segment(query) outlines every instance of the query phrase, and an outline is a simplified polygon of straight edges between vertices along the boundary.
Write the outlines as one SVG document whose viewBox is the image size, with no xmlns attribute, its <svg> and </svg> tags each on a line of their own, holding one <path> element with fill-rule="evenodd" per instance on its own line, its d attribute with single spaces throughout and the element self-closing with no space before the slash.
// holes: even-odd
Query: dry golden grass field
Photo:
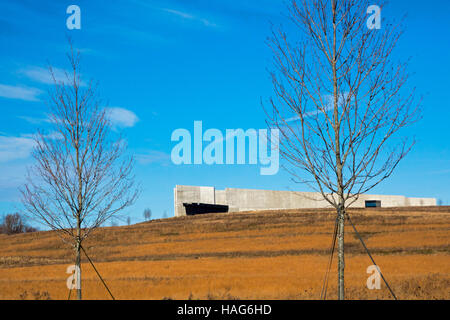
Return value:
<svg viewBox="0 0 450 320">
<path fill-rule="evenodd" d="M 330 210 L 284 210 L 233 214 L 216 214 L 158 220 L 131 226 L 102 228 L 95 231 L 83 245 L 117 299 L 318 299 L 327 265 L 335 214 Z M 381 269 L 399 299 L 450 299 L 450 207 L 430 208 L 370 209 L 350 210 L 352 218 Z M 39 232 L 12 236 L 0 235 L 0 299 L 68 299 L 66 270 L 73 262 L 73 251 L 52 232 Z M 346 297 L 350 299 L 391 299 L 389 293 L 383 282 L 380 290 L 366 289 L 367 269 L 372 264 L 350 227 L 346 227 Z M 108 294 L 86 259 L 82 259 L 83 295 L 85 299 L 109 299 Z M 328 290 L 330 299 L 336 299 L 336 259 L 334 259 Z"/>
</svg>

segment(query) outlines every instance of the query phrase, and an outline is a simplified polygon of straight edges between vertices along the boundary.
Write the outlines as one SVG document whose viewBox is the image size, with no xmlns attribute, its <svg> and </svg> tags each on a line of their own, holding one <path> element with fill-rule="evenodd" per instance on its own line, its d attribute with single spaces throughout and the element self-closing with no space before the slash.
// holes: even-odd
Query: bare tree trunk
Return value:
<svg viewBox="0 0 450 320">
<path fill-rule="evenodd" d="M 331 62 L 333 79 L 333 110 L 335 141 L 335 149 L 336 171 L 339 203 L 338 208 L 338 232 L 337 236 L 338 242 L 338 300 L 344 300 L 344 271 L 345 267 L 344 252 L 344 226 L 345 222 L 344 217 L 345 203 L 343 185 L 343 165 L 341 155 L 341 126 L 339 114 L 339 94 L 337 70 L 337 12 L 336 8 L 337 4 L 336 0 L 333 0 L 332 5 L 333 35 L 333 40 L 332 51 L 333 57 Z"/>
<path fill-rule="evenodd" d="M 345 216 L 345 210 L 343 206 L 338 209 L 338 232 L 337 236 L 338 242 L 338 300 L 345 300 L 344 275 L 345 264 L 344 251 L 344 233 L 345 219 L 344 214 Z"/>
<path fill-rule="evenodd" d="M 79 215 L 77 218 L 77 226 L 76 247 L 76 269 L 75 267 L 76 273 L 76 284 L 77 300 L 82 300 L 81 283 L 81 220 Z"/>
<path fill-rule="evenodd" d="M 80 255 L 81 246 L 80 241 L 77 241 L 76 248 L 76 270 L 75 268 L 76 275 L 76 284 L 77 300 L 82 300 L 81 287 L 81 253 Z"/>
</svg>

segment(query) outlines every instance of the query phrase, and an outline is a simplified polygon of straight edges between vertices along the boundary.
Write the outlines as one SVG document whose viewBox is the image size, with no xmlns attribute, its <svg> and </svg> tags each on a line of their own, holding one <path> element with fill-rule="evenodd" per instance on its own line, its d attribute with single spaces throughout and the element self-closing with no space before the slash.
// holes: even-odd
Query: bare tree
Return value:
<svg viewBox="0 0 450 320">
<path fill-rule="evenodd" d="M 10 235 L 14 234 L 34 232 L 38 231 L 37 229 L 31 226 L 26 224 L 23 217 L 18 213 L 13 213 L 15 214 L 8 214 L 2 218 L 2 222 L 0 225 L 0 234 L 4 233 Z"/>
<path fill-rule="evenodd" d="M 151 209 L 147 208 L 146 210 L 145 208 L 143 215 L 144 215 L 144 219 L 147 221 L 149 221 L 151 219 L 152 213 Z"/>
<path fill-rule="evenodd" d="M 81 300 L 81 259 L 80 252 L 82 243 L 92 231 L 123 209 L 133 204 L 138 195 L 132 172 L 134 160 L 125 156 L 126 146 L 123 139 L 112 139 L 108 114 L 100 105 L 93 82 L 83 83 L 81 79 L 80 64 L 80 53 L 74 49 L 70 41 L 70 51 L 68 58 L 72 69 L 66 73 L 65 81 L 58 80 L 50 66 L 50 72 L 55 86 L 49 93 L 50 119 L 55 134 L 44 135 L 41 131 L 36 135 L 33 156 L 36 162 L 29 170 L 27 182 L 21 189 L 22 201 L 28 215 L 60 234 L 62 240 L 74 247 L 76 268 L 79 272 L 77 278 L 77 298 Z"/>
<path fill-rule="evenodd" d="M 24 224 L 21 217 L 18 213 L 14 213 L 16 214 L 9 214 L 5 216 L 3 220 L 1 225 L 2 233 L 9 234 L 7 235 L 22 233 L 24 232 Z"/>
<path fill-rule="evenodd" d="M 388 24 L 385 20 L 380 30 L 368 28 L 368 17 L 369 0 L 291 0 L 288 6 L 289 20 L 299 38 L 293 43 L 282 28 L 274 28 L 268 43 L 273 53 L 274 69 L 271 74 L 275 96 L 269 100 L 270 112 L 264 107 L 268 116 L 268 126 L 279 129 L 281 134 L 280 153 L 287 163 L 286 168 L 296 182 L 305 183 L 320 194 L 337 212 L 336 222 L 338 246 L 338 299 L 344 299 L 344 230 L 346 211 L 362 194 L 373 188 L 389 176 L 410 150 L 415 141 L 397 137 L 399 130 L 420 119 L 420 102 L 414 102 L 415 90 L 406 86 L 408 78 L 407 63 L 393 61 L 393 51 L 402 32 L 401 25 Z"/>
</svg>

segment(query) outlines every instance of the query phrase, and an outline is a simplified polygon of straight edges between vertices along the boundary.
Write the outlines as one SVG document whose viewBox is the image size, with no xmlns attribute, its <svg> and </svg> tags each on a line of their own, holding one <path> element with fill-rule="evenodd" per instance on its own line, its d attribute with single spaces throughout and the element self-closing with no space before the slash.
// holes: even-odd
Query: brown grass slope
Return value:
<svg viewBox="0 0 450 320">
<path fill-rule="evenodd" d="M 131 226 L 102 228 L 93 233 L 84 246 L 117 299 L 318 299 L 327 265 L 335 214 L 330 210 L 273 210 L 269 211 L 226 214 L 216 214 L 158 220 Z M 352 218 L 394 291 L 400 299 L 448 299 L 450 284 L 450 206 L 422 208 L 363 209 L 350 211 Z M 10 236 L 0 235 L 0 299 L 40 298 L 67 299 L 66 268 L 73 263 L 73 253 L 52 231 Z M 349 299 L 391 299 L 384 283 L 379 291 L 366 289 L 367 267 L 372 264 L 349 225 L 346 230 L 346 294 Z M 83 264 L 83 289 L 85 299 L 107 299 L 108 295 L 85 258 Z M 336 261 L 334 261 L 329 286 L 329 298 L 336 298 Z"/>
</svg>

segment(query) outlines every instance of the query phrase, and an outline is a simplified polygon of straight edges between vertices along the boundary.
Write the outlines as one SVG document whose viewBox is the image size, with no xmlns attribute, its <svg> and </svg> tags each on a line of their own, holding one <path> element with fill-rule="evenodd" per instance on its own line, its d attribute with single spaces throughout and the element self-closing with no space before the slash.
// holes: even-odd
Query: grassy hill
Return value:
<svg viewBox="0 0 450 320">
<path fill-rule="evenodd" d="M 95 231 L 83 245 L 117 299 L 318 299 L 327 265 L 335 216 L 332 210 L 289 210 L 206 215 L 165 219 L 130 226 L 102 228 Z M 382 271 L 399 299 L 449 299 L 450 271 L 450 207 L 427 208 L 365 209 L 351 210 L 352 219 L 368 245 Z M 59 239 L 53 231 L 9 236 L 0 235 L 0 299 L 68 299 L 68 290 L 66 286 L 67 268 L 74 260 L 73 250 Z M 351 299 L 390 299 L 389 293 L 383 283 L 380 291 L 366 289 L 367 267 L 373 265 L 348 225 L 346 231 L 346 296 Z M 97 278 L 91 266 L 83 258 L 83 296 L 87 299 L 109 299 L 108 294 Z M 334 259 L 328 292 L 330 300 L 336 298 L 336 259 Z"/>
</svg>

